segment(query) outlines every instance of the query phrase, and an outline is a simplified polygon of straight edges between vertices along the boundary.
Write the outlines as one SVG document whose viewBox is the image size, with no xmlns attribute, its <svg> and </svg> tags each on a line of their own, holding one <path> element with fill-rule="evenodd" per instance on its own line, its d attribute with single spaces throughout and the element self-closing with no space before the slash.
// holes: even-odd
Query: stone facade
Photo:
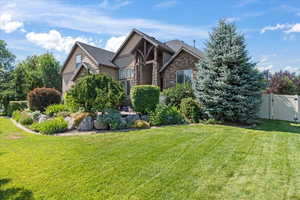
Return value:
<svg viewBox="0 0 300 200">
<path fill-rule="evenodd" d="M 193 78 L 195 78 L 195 74 L 196 70 L 195 64 L 197 63 L 199 59 L 194 56 L 190 54 L 185 51 L 182 51 L 169 65 L 161 74 L 163 78 L 163 89 L 169 88 L 175 86 L 176 84 L 176 71 L 181 70 L 192 69 L 193 71 Z"/>
</svg>

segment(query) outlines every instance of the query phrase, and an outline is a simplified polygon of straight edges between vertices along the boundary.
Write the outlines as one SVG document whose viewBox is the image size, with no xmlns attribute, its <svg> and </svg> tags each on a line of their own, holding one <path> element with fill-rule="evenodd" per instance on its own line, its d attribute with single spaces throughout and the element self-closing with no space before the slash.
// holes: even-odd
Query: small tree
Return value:
<svg viewBox="0 0 300 200">
<path fill-rule="evenodd" d="M 120 83 L 105 75 L 99 74 L 95 75 L 89 75 L 82 78 L 78 80 L 73 88 L 71 88 L 67 95 L 70 101 L 82 108 L 87 112 L 99 111 L 103 111 L 105 109 L 112 108 L 116 108 L 119 106 L 125 95 L 124 90 Z"/>
<path fill-rule="evenodd" d="M 270 75 L 270 78 L 268 82 L 267 93 L 281 94 L 288 95 L 292 95 L 299 94 L 300 90 L 299 77 L 297 77 L 295 73 L 291 73 L 287 71 L 281 71 Z"/>
<path fill-rule="evenodd" d="M 216 27 L 210 35 L 206 45 L 204 56 L 197 65 L 197 71 L 196 80 L 194 84 L 195 95 L 199 100 L 209 117 L 217 120 L 250 123 L 256 118 L 261 101 L 261 94 L 264 87 L 263 76 L 255 68 L 256 64 L 251 62 L 247 51 L 244 37 L 236 31 L 234 24 L 228 23 L 224 20 L 220 20 L 218 27 Z"/>
</svg>

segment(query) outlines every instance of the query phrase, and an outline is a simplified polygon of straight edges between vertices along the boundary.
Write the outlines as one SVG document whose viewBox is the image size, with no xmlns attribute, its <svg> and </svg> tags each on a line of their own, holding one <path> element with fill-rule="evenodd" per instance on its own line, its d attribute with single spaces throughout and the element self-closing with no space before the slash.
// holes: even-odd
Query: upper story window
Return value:
<svg viewBox="0 0 300 200">
<path fill-rule="evenodd" d="M 191 83 L 192 81 L 192 70 L 190 69 L 188 70 L 180 70 L 176 72 L 176 83 Z"/>
<path fill-rule="evenodd" d="M 75 64 L 76 68 L 79 68 L 82 62 L 82 58 L 80 54 L 78 55 L 76 55 L 75 60 Z"/>
<path fill-rule="evenodd" d="M 132 78 L 134 74 L 134 70 L 132 69 L 120 69 L 119 72 L 119 77 L 120 81 L 122 79 L 128 79 Z"/>
</svg>

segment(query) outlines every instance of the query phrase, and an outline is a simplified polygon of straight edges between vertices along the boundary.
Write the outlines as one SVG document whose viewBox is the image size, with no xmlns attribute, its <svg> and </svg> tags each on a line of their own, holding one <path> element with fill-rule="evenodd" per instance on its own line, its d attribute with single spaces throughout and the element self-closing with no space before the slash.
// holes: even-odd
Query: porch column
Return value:
<svg viewBox="0 0 300 200">
<path fill-rule="evenodd" d="M 158 60 L 157 49 L 155 46 L 154 51 L 154 60 L 153 64 L 152 79 L 152 85 L 159 86 L 158 83 L 159 85 L 158 78 L 159 80 L 158 73 Z"/>
</svg>

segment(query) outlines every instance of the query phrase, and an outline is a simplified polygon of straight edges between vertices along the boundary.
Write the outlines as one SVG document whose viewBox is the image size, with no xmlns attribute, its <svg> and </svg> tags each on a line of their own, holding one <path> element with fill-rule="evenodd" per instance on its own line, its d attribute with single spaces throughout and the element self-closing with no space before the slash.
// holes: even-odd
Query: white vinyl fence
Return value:
<svg viewBox="0 0 300 200">
<path fill-rule="evenodd" d="M 283 120 L 295 122 L 300 122 L 299 103 L 300 105 L 299 96 L 297 95 L 281 95 L 267 94 L 263 94 L 262 103 L 262 104 L 259 115 L 260 118 L 269 119 Z"/>
</svg>

